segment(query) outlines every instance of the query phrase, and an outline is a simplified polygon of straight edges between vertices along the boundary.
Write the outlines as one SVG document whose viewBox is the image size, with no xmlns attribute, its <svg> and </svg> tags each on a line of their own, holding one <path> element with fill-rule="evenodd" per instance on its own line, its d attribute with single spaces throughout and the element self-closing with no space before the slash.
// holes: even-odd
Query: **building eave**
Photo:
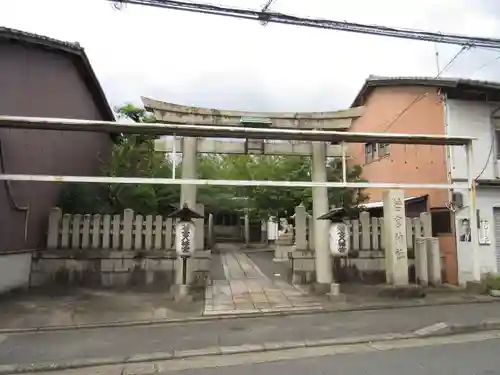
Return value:
<svg viewBox="0 0 500 375">
<path fill-rule="evenodd" d="M 389 77 L 370 75 L 365 81 L 352 103 L 351 107 L 363 106 L 365 98 L 376 88 L 385 87 L 421 86 L 426 87 L 432 87 L 446 91 L 469 90 L 473 89 L 479 91 L 500 93 L 500 82 L 474 80 L 470 79 L 460 78 L 411 77 Z"/>
</svg>

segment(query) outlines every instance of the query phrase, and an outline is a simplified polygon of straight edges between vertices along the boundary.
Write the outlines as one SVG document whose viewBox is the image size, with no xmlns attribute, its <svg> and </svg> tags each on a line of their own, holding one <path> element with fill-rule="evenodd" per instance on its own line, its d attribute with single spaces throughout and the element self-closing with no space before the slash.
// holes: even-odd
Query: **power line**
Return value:
<svg viewBox="0 0 500 375">
<path fill-rule="evenodd" d="M 275 2 L 275 0 L 267 0 L 267 2 L 263 7 L 261 10 L 261 12 L 266 13 L 270 8 L 273 2 Z M 268 22 L 266 21 L 261 21 L 261 24 L 264 26 L 266 26 Z"/>
<path fill-rule="evenodd" d="M 465 46 L 473 46 L 487 48 L 500 49 L 500 39 L 480 37 L 472 37 L 461 35 L 425 31 L 355 23 L 350 22 L 299 17 L 281 13 L 250 9 L 221 6 L 205 3 L 188 2 L 173 0 L 105 0 L 118 4 L 132 4 L 183 11 L 259 21 L 267 23 L 273 23 L 343 31 L 348 32 L 424 41 Z"/>
<path fill-rule="evenodd" d="M 394 118 L 390 120 L 383 132 L 387 131 L 405 114 L 416 104 L 425 98 L 428 94 L 428 92 L 418 95 L 411 103 L 397 114 Z M 433 79 L 437 79 L 441 77 L 441 75 L 451 68 L 451 67 L 462 53 L 470 49 L 470 47 L 463 46 L 438 73 Z"/>
</svg>

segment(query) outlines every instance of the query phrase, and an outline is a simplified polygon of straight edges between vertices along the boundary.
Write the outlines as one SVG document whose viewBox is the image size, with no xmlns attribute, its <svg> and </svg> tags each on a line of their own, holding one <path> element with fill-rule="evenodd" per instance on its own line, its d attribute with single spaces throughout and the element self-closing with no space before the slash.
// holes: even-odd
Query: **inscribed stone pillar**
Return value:
<svg viewBox="0 0 500 375">
<path fill-rule="evenodd" d="M 192 137 L 184 137 L 182 140 L 182 152 L 181 175 L 182 179 L 197 179 L 197 169 L 196 171 L 197 163 L 197 139 Z M 193 210 L 195 209 L 197 188 L 196 185 L 181 185 L 180 204 L 181 208 L 184 203 L 187 203 L 188 207 Z"/>
<path fill-rule="evenodd" d="M 304 205 L 301 204 L 295 208 L 295 245 L 297 250 L 303 251 L 307 249 L 306 233 L 307 227 L 306 229 L 307 221 L 307 214 Z"/>
<path fill-rule="evenodd" d="M 203 251 L 205 246 L 204 245 L 204 218 L 201 218 L 197 219 L 193 219 L 193 220 L 195 227 L 195 250 L 198 251 Z M 194 211 L 203 216 L 204 216 L 204 205 L 199 203 L 195 205 Z"/>
<path fill-rule="evenodd" d="M 328 237 L 330 222 L 327 220 L 318 220 L 319 217 L 329 212 L 328 194 L 326 187 L 312 187 L 314 226 L 314 243 L 316 267 L 316 281 L 320 284 L 331 284 L 333 280 L 331 256 L 329 246 L 329 237 Z M 327 182 L 326 167 L 326 142 L 312 142 L 312 182 Z"/>
<path fill-rule="evenodd" d="M 407 247 L 406 236 L 406 224 L 404 198 L 404 190 L 390 190 L 383 193 L 383 198 L 385 249 L 386 277 L 387 282 L 394 285 L 401 286 L 409 284 Z"/>
</svg>

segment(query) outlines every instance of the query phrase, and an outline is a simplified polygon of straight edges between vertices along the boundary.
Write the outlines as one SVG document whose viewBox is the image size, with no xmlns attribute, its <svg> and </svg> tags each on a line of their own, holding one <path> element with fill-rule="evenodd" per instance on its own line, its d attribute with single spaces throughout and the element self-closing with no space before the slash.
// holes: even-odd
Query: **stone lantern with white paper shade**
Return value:
<svg viewBox="0 0 500 375">
<path fill-rule="evenodd" d="M 187 258 L 191 257 L 195 250 L 195 226 L 192 220 L 193 219 L 203 218 L 203 216 L 192 210 L 185 203 L 183 207 L 175 211 L 169 215 L 170 218 L 178 220 L 176 224 L 175 248 L 177 254 L 182 260 L 182 285 L 187 285 Z"/>
<path fill-rule="evenodd" d="M 318 216 L 318 220 L 330 220 L 331 223 L 329 229 L 329 245 L 332 256 L 338 257 L 347 256 L 349 251 L 350 245 L 349 230 L 348 225 L 343 221 L 348 217 L 346 210 L 343 208 L 334 208 L 329 212 L 319 217 Z"/>
</svg>

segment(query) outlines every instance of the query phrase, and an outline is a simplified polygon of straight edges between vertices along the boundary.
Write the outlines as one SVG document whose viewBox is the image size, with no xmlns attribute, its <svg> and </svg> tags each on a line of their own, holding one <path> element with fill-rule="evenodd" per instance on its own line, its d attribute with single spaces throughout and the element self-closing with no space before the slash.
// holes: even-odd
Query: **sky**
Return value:
<svg viewBox="0 0 500 375">
<path fill-rule="evenodd" d="M 110 102 L 114 106 L 128 102 L 140 105 L 141 95 L 179 104 L 238 110 L 261 111 L 324 111 L 348 108 L 365 79 L 371 74 L 387 76 L 436 76 L 439 67 L 444 67 L 461 47 L 318 29 L 270 24 L 264 27 L 257 22 L 131 5 L 117 11 L 106 0 L 0 0 L 0 25 L 72 42 L 78 41 L 85 49 Z M 389 0 L 275 0 L 271 10 L 295 15 L 434 31 L 500 38 L 500 0 L 429 0 L 411 1 Z M 444 76 L 500 81 L 500 51 L 473 49 L 461 54 Z M 264 5 L 265 0 L 217 0 L 217 4 L 258 9 Z"/>
</svg>

